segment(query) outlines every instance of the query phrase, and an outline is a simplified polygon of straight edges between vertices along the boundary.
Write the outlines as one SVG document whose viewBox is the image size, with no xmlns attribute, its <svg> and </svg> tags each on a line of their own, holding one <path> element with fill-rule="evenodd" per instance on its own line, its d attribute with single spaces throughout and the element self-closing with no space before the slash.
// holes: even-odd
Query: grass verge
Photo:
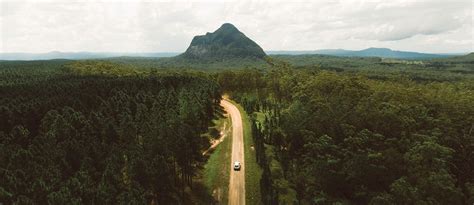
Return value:
<svg viewBox="0 0 474 205">
<path fill-rule="evenodd" d="M 246 204 L 248 205 L 261 204 L 260 182 L 262 171 L 256 161 L 256 154 L 253 148 L 252 148 L 254 144 L 252 136 L 251 124 L 249 117 L 240 105 L 233 101 L 229 100 L 232 103 L 238 108 L 241 114 L 243 122 L 244 145 L 245 163 L 245 176 Z"/>
<path fill-rule="evenodd" d="M 230 118 L 226 118 L 221 118 L 215 122 L 216 126 L 220 129 L 217 130 L 222 130 L 225 136 L 220 144 L 211 152 L 208 160 L 204 167 L 203 174 L 203 182 L 205 186 L 216 200 L 217 200 L 219 204 L 228 204 L 228 194 L 230 173 L 229 172 L 231 163 L 232 139 L 232 130 Z"/>
</svg>

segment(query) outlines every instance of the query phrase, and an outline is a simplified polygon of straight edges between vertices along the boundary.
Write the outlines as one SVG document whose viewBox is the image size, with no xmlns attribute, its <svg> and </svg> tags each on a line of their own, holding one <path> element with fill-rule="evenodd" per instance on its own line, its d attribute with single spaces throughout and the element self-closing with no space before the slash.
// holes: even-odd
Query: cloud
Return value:
<svg viewBox="0 0 474 205">
<path fill-rule="evenodd" d="M 311 50 L 325 48 L 361 49 L 367 47 L 389 47 L 401 50 L 448 52 L 472 51 L 472 16 L 472 0 L 443 1 L 439 0 L 417 0 L 367 1 L 359 0 L 339 1 L 335 0 L 313 1 L 264 1 L 256 0 L 230 1 L 204 0 L 186 1 L 166 1 L 144 0 L 140 1 L 112 0 L 93 1 L 83 0 L 67 0 L 10 1 L 0 0 L 0 52 L 45 52 L 53 50 L 70 51 L 102 51 L 133 52 L 184 51 L 193 37 L 217 29 L 223 22 L 231 22 L 247 35 L 258 43 L 266 50 Z"/>
<path fill-rule="evenodd" d="M 448 3 L 438 2 L 413 2 L 409 4 L 401 4 L 405 6 L 394 6 L 394 7 L 375 5 L 375 9 L 372 11 L 369 19 L 362 19 L 355 17 L 358 25 L 367 24 L 365 28 L 356 36 L 357 38 L 384 41 L 394 41 L 406 39 L 418 35 L 434 35 L 458 29 L 471 20 L 472 13 L 469 14 L 470 8 L 469 1 L 457 1 Z"/>
</svg>

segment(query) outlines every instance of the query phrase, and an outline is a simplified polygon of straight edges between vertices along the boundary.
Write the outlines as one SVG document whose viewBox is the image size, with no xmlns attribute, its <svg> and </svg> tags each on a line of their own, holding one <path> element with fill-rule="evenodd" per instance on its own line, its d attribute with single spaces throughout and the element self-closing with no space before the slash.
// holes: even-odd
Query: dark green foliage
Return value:
<svg viewBox="0 0 474 205">
<path fill-rule="evenodd" d="M 39 81 L 43 81 L 48 79 L 52 77 L 51 73 L 57 74 L 65 64 L 71 62 L 67 60 L 50 60 L 48 61 L 0 61 L 0 86 L 16 85 L 17 86 L 21 84 L 33 84 Z"/>
<path fill-rule="evenodd" d="M 297 202 L 303 204 L 472 204 L 474 200 L 474 86 L 471 56 L 418 62 L 375 58 L 342 58 L 322 56 L 281 56 L 265 59 L 268 69 L 229 70 L 211 73 L 183 72 L 155 70 L 162 65 L 153 59 L 109 59 L 119 65 L 104 61 L 52 61 L 0 62 L 0 202 L 24 204 L 81 204 L 180 203 L 187 187 L 193 187 L 192 180 L 204 160 L 200 152 L 209 144 L 201 135 L 207 128 L 220 98 L 220 88 L 242 105 L 247 112 L 254 116 L 252 126 L 254 145 L 258 163 L 262 167 L 263 175 L 260 182 L 263 204 L 274 204 L 285 195 L 284 190 L 293 189 L 296 193 Z M 282 171 L 276 172 L 271 162 L 278 159 Z M 205 62 L 198 66 L 209 68 L 210 64 Z M 289 185 L 277 184 L 285 180 Z"/>
<path fill-rule="evenodd" d="M 429 81 L 415 81 L 400 77 L 388 80 L 370 79 L 363 74 L 339 73 L 306 69 L 293 69 L 285 63 L 273 62 L 274 68 L 265 72 L 251 71 L 222 72 L 217 77 L 225 90 L 231 90 L 232 97 L 243 105 L 248 113 L 258 112 L 265 115 L 262 125 L 254 126 L 254 140 L 256 147 L 257 158 L 260 163 L 265 159 L 260 143 L 273 146 L 275 153 L 284 170 L 284 176 L 296 192 L 300 204 L 467 204 L 472 203 L 473 195 L 472 190 L 474 177 L 474 85 L 471 77 L 451 82 L 435 82 L 442 78 Z M 264 203 L 269 204 L 275 203 L 271 200 L 275 193 L 275 175 L 269 172 L 263 163 L 262 190 Z M 242 84 L 236 79 L 245 79 L 248 84 Z M 381 76 L 393 74 L 388 72 L 377 74 Z M 259 84 L 251 83 L 258 78 Z"/>
<path fill-rule="evenodd" d="M 373 57 L 341 57 L 321 55 L 276 55 L 272 56 L 274 61 L 283 61 L 288 63 L 298 69 L 313 70 L 324 70 L 357 74 L 362 74 L 372 79 L 389 80 L 403 78 L 411 79 L 418 82 L 447 81 L 455 81 L 474 78 L 474 60 L 471 53 L 470 55 L 459 57 L 443 58 L 432 60 L 402 60 Z"/>
<path fill-rule="evenodd" d="M 74 69 L 63 69 L 62 64 L 54 69 L 43 70 L 40 66 L 45 62 L 36 62 L 12 63 L 1 63 L 0 74 L 3 80 L 0 86 L 0 111 L 1 115 L 0 138 L 0 202 L 6 204 L 148 204 L 152 203 L 165 204 L 182 203 L 184 187 L 193 187 L 192 179 L 204 160 L 202 153 L 209 145 L 209 141 L 200 135 L 206 131 L 220 100 L 220 95 L 217 84 L 205 78 L 192 74 L 161 73 L 152 75 L 144 74 L 129 76 L 129 72 L 112 64 L 89 62 L 69 64 Z M 100 72 L 105 70 L 109 72 L 106 77 Z M 57 66 L 53 60 L 50 65 L 44 66 Z M 81 65 L 92 69 L 84 70 Z M 124 74 L 130 77 L 116 77 Z"/>
</svg>

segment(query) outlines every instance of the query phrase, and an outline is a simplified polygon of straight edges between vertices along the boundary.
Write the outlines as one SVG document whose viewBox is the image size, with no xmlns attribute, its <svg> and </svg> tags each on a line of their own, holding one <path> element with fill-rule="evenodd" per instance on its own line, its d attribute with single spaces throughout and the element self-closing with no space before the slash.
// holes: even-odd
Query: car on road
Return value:
<svg viewBox="0 0 474 205">
<path fill-rule="evenodd" d="M 241 163 L 239 161 L 235 161 L 234 163 L 234 167 L 233 165 L 235 171 L 239 171 L 241 168 Z"/>
</svg>

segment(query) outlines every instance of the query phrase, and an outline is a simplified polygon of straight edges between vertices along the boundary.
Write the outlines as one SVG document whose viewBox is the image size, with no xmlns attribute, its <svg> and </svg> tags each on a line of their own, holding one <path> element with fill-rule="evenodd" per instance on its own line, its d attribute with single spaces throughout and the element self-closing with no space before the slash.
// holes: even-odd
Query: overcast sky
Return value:
<svg viewBox="0 0 474 205">
<path fill-rule="evenodd" d="M 266 50 L 309 50 L 339 48 L 348 49 L 363 49 L 369 47 L 386 47 L 391 49 L 437 53 L 458 52 L 470 52 L 474 51 L 473 0 L 385 0 L 357 1 L 351 0 L 295 1 L 250 1 L 246 0 L 232 1 L 183 1 L 123 0 L 119 1 L 55 0 L 38 0 L 34 1 L 16 0 L 0 0 L 0 52 L 38 52 L 61 51 L 122 52 L 183 52 L 194 36 L 214 31 L 223 23 L 227 22 L 231 23 Z"/>
</svg>

